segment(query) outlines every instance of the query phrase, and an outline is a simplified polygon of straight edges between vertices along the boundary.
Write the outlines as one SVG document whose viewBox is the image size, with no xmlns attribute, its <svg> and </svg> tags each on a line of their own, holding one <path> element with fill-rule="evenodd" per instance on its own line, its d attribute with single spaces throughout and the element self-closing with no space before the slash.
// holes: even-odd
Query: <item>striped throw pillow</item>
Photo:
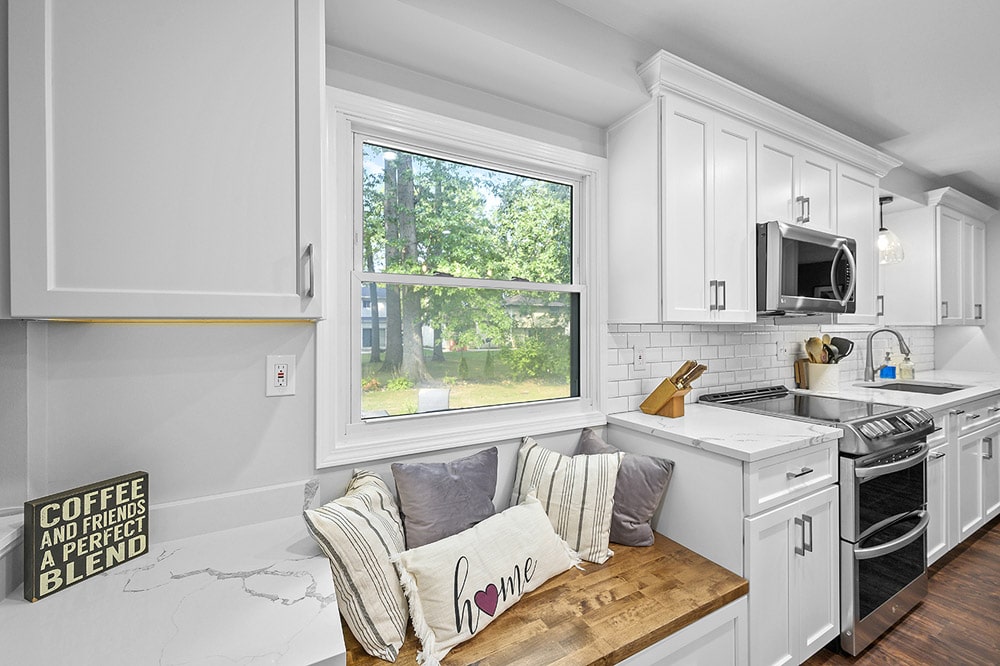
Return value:
<svg viewBox="0 0 1000 666">
<path fill-rule="evenodd" d="M 568 457 L 542 447 L 530 437 L 525 437 L 519 450 L 511 505 L 519 504 L 534 490 L 555 531 L 585 560 L 599 564 L 604 562 L 614 553 L 608 548 L 616 480 L 623 453 L 614 453 Z"/>
<path fill-rule="evenodd" d="M 389 559 L 404 550 L 403 528 L 395 498 L 382 479 L 374 473 L 358 469 L 354 474 L 345 495 L 318 508 L 305 510 L 304 517 L 308 529 L 330 561 L 339 610 L 358 642 L 368 654 L 390 662 L 394 661 L 404 640 L 409 617 L 406 599 L 397 572 Z"/>
</svg>

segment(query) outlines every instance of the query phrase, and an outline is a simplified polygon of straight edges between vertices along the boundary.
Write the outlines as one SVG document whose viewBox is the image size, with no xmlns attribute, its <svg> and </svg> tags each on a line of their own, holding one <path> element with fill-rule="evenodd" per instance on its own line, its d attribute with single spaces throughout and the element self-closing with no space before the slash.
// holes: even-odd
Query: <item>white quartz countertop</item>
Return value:
<svg viewBox="0 0 1000 666">
<path fill-rule="evenodd" d="M 32 603 L 23 599 L 22 587 L 0 602 L 0 662 L 8 664 L 197 664 L 201 665 L 264 664 L 346 664 L 346 654 L 328 561 L 309 536 L 300 516 L 151 545 L 147 554 Z"/>
<path fill-rule="evenodd" d="M 809 392 L 834 397 L 922 408 L 932 412 L 938 412 L 950 409 L 960 404 L 1000 394 L 1000 374 L 987 372 L 934 370 L 918 373 L 915 379 L 906 381 L 952 384 L 966 386 L 966 388 L 939 395 L 880 389 L 856 385 L 864 382 L 856 382 L 840 385 L 837 391 L 829 392 Z M 878 380 L 890 383 L 894 380 Z"/>
<path fill-rule="evenodd" d="M 843 434 L 841 429 L 793 420 L 699 404 L 686 404 L 684 417 L 671 418 L 636 412 L 613 414 L 607 417 L 607 423 L 643 432 L 744 461 L 751 462 L 837 439 Z"/>
</svg>

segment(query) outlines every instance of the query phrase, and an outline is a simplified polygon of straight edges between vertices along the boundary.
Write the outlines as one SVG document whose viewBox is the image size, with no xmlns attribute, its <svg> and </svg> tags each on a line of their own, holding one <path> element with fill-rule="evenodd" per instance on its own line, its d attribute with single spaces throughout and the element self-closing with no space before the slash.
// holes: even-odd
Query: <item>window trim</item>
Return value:
<svg viewBox="0 0 1000 666">
<path fill-rule="evenodd" d="M 316 350 L 316 468 L 322 468 L 536 435 L 603 424 L 606 420 L 601 408 L 605 383 L 606 317 L 606 159 L 344 90 L 327 88 L 328 121 L 328 216 L 324 231 L 326 264 L 325 313 L 351 313 L 346 317 L 333 316 L 317 323 Z M 354 353 L 360 342 L 360 316 L 361 264 L 356 262 L 361 243 L 355 173 L 357 135 L 403 143 L 421 152 L 573 184 L 576 213 L 573 232 L 573 283 L 567 290 L 580 293 L 580 396 L 519 404 L 510 404 L 352 421 L 354 412 L 360 413 L 360 356 Z M 487 287 L 491 281 L 441 277 L 442 282 Z M 536 283 L 518 283 L 518 288 L 531 289 Z M 543 288 L 551 291 L 555 285 L 544 283 Z"/>
</svg>

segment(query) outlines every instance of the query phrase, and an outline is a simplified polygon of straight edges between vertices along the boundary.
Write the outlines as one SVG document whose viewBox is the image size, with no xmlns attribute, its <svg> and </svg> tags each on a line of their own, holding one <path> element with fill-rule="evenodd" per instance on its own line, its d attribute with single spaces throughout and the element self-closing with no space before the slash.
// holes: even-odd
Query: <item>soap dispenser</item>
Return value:
<svg viewBox="0 0 1000 666">
<path fill-rule="evenodd" d="M 896 379 L 896 370 L 895 366 L 891 365 L 891 357 L 889 352 L 887 350 L 884 361 L 878 372 L 880 378 L 885 379 Z"/>
<path fill-rule="evenodd" d="M 899 363 L 898 370 L 898 379 L 907 379 L 912 380 L 915 376 L 914 364 L 911 360 L 909 354 L 906 354 L 903 360 Z"/>
</svg>

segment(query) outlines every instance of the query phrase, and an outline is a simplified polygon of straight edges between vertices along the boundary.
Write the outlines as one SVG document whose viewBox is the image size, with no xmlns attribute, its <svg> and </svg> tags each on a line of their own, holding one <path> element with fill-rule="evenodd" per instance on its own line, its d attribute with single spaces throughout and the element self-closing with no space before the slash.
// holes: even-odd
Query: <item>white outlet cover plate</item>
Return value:
<svg viewBox="0 0 1000 666">
<path fill-rule="evenodd" d="M 295 355 L 267 355 L 265 367 L 265 396 L 268 397 L 295 395 L 296 359 Z M 278 386 L 277 377 L 277 365 L 283 365 L 287 367 L 285 386 Z"/>
</svg>

